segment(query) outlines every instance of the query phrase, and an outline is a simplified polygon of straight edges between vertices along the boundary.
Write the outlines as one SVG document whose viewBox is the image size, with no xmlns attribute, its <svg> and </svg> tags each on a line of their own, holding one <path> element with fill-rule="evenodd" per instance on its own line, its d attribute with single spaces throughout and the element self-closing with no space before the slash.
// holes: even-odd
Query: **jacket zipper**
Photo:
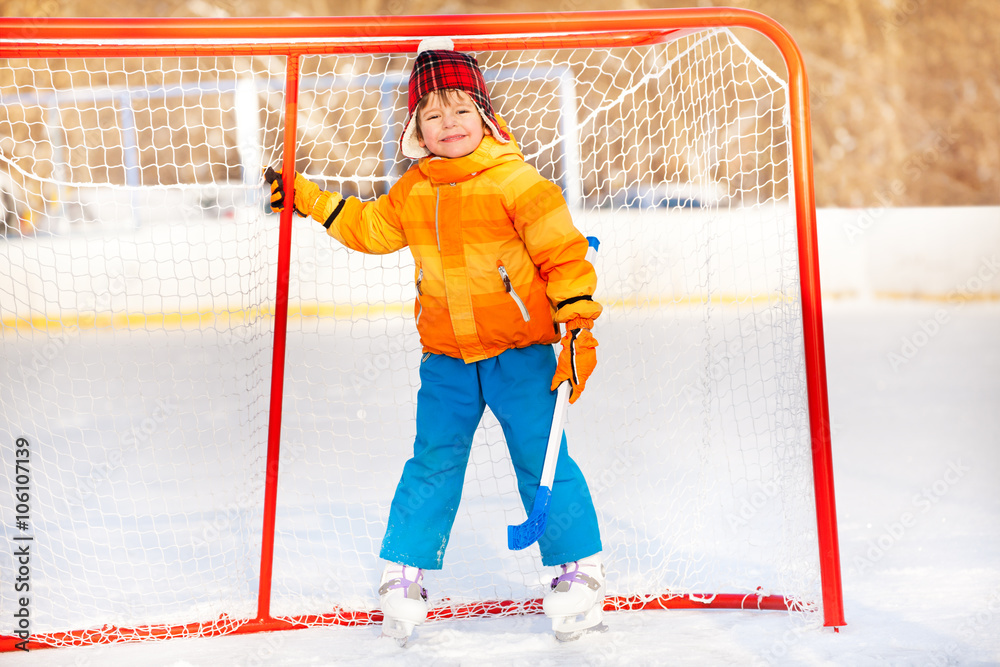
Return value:
<svg viewBox="0 0 1000 667">
<path fill-rule="evenodd" d="M 439 255 L 441 251 L 441 247 L 439 231 L 439 214 L 440 192 L 440 186 L 435 191 L 436 195 L 435 202 L 435 235 L 437 244 L 437 248 Z"/>
<path fill-rule="evenodd" d="M 422 298 L 421 300 L 422 292 L 421 286 L 423 275 L 423 269 L 419 268 L 416 284 L 418 309 L 414 324 L 418 325 L 422 314 Z"/>
<path fill-rule="evenodd" d="M 504 265 L 498 266 L 498 271 L 503 281 L 506 291 L 514 301 L 518 307 L 525 322 L 530 322 L 530 316 L 523 302 L 513 288 L 507 272 Z"/>
</svg>

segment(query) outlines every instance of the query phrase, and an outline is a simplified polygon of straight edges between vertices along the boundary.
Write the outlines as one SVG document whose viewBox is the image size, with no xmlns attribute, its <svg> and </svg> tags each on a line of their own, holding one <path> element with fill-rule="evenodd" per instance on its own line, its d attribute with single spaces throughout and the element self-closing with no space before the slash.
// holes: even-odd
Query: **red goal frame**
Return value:
<svg viewBox="0 0 1000 667">
<path fill-rule="evenodd" d="M 805 357 L 824 626 L 845 626 L 834 488 L 819 271 L 807 78 L 801 52 L 788 32 L 772 19 L 757 12 L 726 8 L 691 8 L 618 11 L 431 16 L 298 17 L 205 19 L 199 18 L 0 18 L 0 58 L 256 55 L 286 56 L 283 170 L 293 172 L 300 56 L 315 54 L 415 52 L 421 37 L 441 35 L 454 37 L 457 49 L 475 51 L 497 49 L 500 35 L 518 34 L 518 48 L 624 47 L 665 42 L 697 30 L 722 26 L 750 29 L 764 36 L 780 51 L 787 69 L 794 196 L 795 200 Z M 379 611 L 281 618 L 271 616 L 271 587 L 283 388 L 293 206 L 286 204 L 280 218 L 278 262 L 263 531 L 257 616 L 252 619 L 229 619 L 162 628 L 114 628 L 123 641 L 179 636 L 232 634 L 291 629 L 327 624 L 360 625 L 380 622 Z M 785 598 L 718 594 L 710 604 L 687 596 L 656 599 L 650 602 L 608 598 L 605 609 L 674 608 L 787 609 Z M 83 630 L 31 636 L 30 648 L 94 643 L 100 631 Z M 493 601 L 431 612 L 431 618 L 462 617 L 504 612 L 513 602 Z M 17 637 L 1 636 L 0 651 L 14 651 Z M 540 600 L 527 604 L 528 611 L 541 612 Z M 291 182 L 286 187 L 287 203 L 295 197 Z M 356 38 L 377 35 L 378 41 L 363 43 Z M 144 43 L 121 44 L 123 39 L 151 41 Z"/>
</svg>

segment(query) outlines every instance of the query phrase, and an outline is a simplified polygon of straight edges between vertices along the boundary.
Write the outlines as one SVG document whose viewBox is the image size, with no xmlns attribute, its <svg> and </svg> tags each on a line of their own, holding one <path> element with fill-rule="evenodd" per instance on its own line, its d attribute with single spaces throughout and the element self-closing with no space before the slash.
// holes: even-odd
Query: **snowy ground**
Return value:
<svg viewBox="0 0 1000 667">
<path fill-rule="evenodd" d="M 610 632 L 560 646 L 548 633 L 545 618 L 531 617 L 439 622 L 423 626 L 409 649 L 376 639 L 376 628 L 324 628 L 249 636 L 170 641 L 166 643 L 33 651 L 30 655 L 0 655 L 2 665 L 147 665 L 151 666 L 306 665 L 661 665 L 770 664 L 823 665 L 1000 665 L 1000 304 L 831 301 L 825 305 L 827 355 L 847 627 L 835 634 L 830 629 L 797 631 L 781 613 L 665 611 L 609 614 Z"/>
</svg>

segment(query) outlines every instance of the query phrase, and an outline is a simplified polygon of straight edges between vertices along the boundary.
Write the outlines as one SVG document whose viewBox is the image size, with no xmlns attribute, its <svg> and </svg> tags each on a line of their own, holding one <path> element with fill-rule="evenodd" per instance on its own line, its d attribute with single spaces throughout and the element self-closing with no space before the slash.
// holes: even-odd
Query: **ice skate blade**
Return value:
<svg viewBox="0 0 1000 667">
<path fill-rule="evenodd" d="M 406 648 L 410 637 L 394 637 L 384 633 L 381 636 L 381 638 L 386 639 L 390 639 L 394 641 L 401 648 Z"/>
<path fill-rule="evenodd" d="M 400 647 L 405 647 L 412 634 L 415 624 L 401 621 L 395 619 L 385 618 L 382 624 L 382 638 L 393 638 Z"/>
<path fill-rule="evenodd" d="M 569 642 L 577 640 L 585 634 L 598 633 L 602 633 L 608 631 L 608 626 L 602 622 L 601 622 L 596 625 L 589 628 L 572 631 L 555 631 L 555 636 L 558 641 L 563 642 Z"/>
<path fill-rule="evenodd" d="M 603 605 L 596 604 L 585 613 L 568 616 L 557 616 L 551 617 L 553 631 L 559 641 L 571 641 L 576 639 L 586 632 L 603 632 L 608 629 L 603 623 Z"/>
</svg>

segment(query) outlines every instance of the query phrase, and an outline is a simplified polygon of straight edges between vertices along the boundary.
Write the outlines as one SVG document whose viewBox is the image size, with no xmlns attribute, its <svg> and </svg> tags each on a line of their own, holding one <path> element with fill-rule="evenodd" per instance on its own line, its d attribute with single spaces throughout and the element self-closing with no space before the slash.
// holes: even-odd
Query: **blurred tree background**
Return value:
<svg viewBox="0 0 1000 667">
<path fill-rule="evenodd" d="M 766 13 L 787 28 L 802 49 L 810 81 L 817 204 L 829 207 L 1000 205 L 1000 2 L 996 0 L 964 0 L 954 3 L 941 0 L 731 0 L 713 3 L 705 0 L 450 0 L 300 0 L 294 5 L 299 16 L 493 13 L 533 11 L 548 12 L 700 6 L 732 6 Z M 284 6 L 262 0 L 108 0 L 98 3 L 75 0 L 5 0 L 0 7 L 2 16 L 39 17 L 210 17 L 275 15 Z"/>
</svg>

